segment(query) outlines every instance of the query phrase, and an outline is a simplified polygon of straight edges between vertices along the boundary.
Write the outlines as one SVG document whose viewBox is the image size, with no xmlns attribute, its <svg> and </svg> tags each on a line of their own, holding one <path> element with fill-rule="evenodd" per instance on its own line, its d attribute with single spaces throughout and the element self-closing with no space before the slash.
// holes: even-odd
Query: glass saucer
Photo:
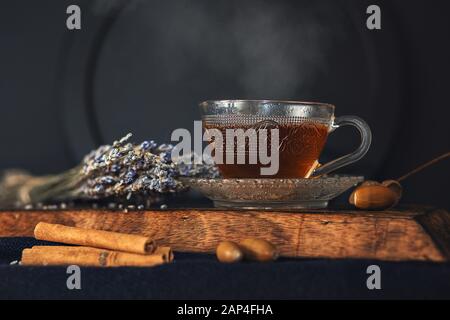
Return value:
<svg viewBox="0 0 450 320">
<path fill-rule="evenodd" d="M 361 176 L 335 175 L 315 178 L 301 179 L 227 179 L 217 178 L 213 179 L 197 178 L 181 178 L 182 182 L 188 186 L 201 193 L 209 199 L 213 200 L 215 207 L 224 208 L 253 209 L 309 209 L 326 208 L 329 201 L 365 179 Z"/>
</svg>

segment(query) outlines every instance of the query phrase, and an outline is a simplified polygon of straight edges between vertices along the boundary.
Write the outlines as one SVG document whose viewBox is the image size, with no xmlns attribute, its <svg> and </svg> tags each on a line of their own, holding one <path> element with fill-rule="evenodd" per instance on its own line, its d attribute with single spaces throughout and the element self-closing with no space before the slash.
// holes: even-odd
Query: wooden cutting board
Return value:
<svg viewBox="0 0 450 320">
<path fill-rule="evenodd" d="M 172 246 L 175 251 L 213 252 L 219 241 L 224 240 L 238 241 L 247 237 L 257 237 L 266 239 L 277 245 L 282 256 L 293 257 L 362 258 L 388 260 L 426 260 L 443 262 L 450 260 L 450 215 L 447 211 L 425 207 L 412 206 L 400 209 L 380 211 L 335 210 L 314 210 L 302 212 L 277 212 L 200 209 L 139 211 L 128 212 L 101 210 L 31 211 L 0 211 L 0 237 L 12 237 L 33 236 L 33 229 L 38 222 L 42 221 L 80 227 L 146 235 L 158 240 L 159 244 Z"/>
</svg>

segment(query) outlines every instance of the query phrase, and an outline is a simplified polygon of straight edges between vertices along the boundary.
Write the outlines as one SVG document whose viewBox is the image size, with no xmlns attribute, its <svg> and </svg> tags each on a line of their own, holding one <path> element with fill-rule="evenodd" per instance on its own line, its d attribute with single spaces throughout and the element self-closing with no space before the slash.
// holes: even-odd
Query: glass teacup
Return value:
<svg viewBox="0 0 450 320">
<path fill-rule="evenodd" d="M 216 153 L 216 163 L 223 178 L 306 178 L 320 176 L 357 161 L 367 153 L 371 143 L 371 132 L 369 127 L 361 118 L 354 116 L 334 117 L 335 107 L 331 104 L 311 102 L 266 100 L 213 100 L 202 102 L 200 106 L 202 114 L 203 126 L 206 132 L 214 130 L 222 132 L 224 137 L 228 137 L 226 131 L 241 129 L 245 132 L 251 129 L 257 133 L 263 129 L 268 132 L 264 136 L 264 148 L 269 148 L 275 137 L 273 129 L 276 129 L 278 144 L 277 155 L 278 167 L 275 173 L 267 175 L 262 174 L 262 168 L 267 167 L 267 163 L 247 161 L 243 163 L 235 160 L 239 157 L 239 149 L 248 160 L 259 151 L 247 140 L 241 140 L 241 148 L 229 139 L 225 138 L 220 141 L 212 141 L 216 150 L 224 151 L 224 161 L 217 161 L 218 157 Z M 354 126 L 359 130 L 361 137 L 361 143 L 355 151 L 319 166 L 319 158 L 329 134 L 337 128 L 348 125 Z M 262 139 L 260 134 L 257 138 L 259 148 L 261 148 Z M 273 153 L 273 150 L 265 150 L 268 155 Z M 235 161 L 225 161 L 231 159 Z"/>
</svg>

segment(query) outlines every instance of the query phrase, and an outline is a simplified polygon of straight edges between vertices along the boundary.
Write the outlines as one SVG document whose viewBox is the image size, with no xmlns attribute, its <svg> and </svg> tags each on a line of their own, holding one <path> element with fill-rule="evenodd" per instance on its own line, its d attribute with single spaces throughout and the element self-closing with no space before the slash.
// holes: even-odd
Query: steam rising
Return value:
<svg viewBox="0 0 450 320">
<path fill-rule="evenodd" d="M 196 1 L 132 1 L 136 10 L 148 10 L 148 16 L 143 23 L 156 46 L 154 50 L 161 50 L 160 62 L 166 69 L 164 81 L 175 84 L 180 80 L 188 78 L 192 65 L 198 65 L 199 60 L 213 76 L 213 80 L 219 77 L 225 77 L 237 82 L 247 97 L 258 97 L 287 98 L 299 96 L 298 92 L 304 92 L 314 85 L 319 75 L 325 72 L 323 67 L 334 41 L 340 37 L 337 28 L 330 29 L 330 21 L 335 20 L 334 16 L 338 11 L 329 4 L 325 7 L 317 3 L 306 2 L 266 1 Z M 99 12 L 106 10 L 119 1 L 98 1 L 95 10 Z"/>
</svg>

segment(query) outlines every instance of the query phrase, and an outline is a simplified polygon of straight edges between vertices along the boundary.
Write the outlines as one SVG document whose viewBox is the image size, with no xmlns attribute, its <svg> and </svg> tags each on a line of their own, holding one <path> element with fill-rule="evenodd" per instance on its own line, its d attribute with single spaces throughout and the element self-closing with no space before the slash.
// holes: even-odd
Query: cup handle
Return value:
<svg viewBox="0 0 450 320">
<path fill-rule="evenodd" d="M 361 143 L 359 147 L 353 152 L 349 154 L 343 156 L 331 161 L 315 169 L 310 177 L 317 177 L 326 174 L 344 166 L 348 165 L 355 162 L 359 160 L 366 154 L 369 149 L 371 143 L 372 137 L 371 131 L 368 125 L 365 121 L 360 118 L 356 116 L 342 116 L 335 119 L 331 127 L 330 133 L 339 127 L 351 125 L 357 128 L 361 136 Z"/>
</svg>

